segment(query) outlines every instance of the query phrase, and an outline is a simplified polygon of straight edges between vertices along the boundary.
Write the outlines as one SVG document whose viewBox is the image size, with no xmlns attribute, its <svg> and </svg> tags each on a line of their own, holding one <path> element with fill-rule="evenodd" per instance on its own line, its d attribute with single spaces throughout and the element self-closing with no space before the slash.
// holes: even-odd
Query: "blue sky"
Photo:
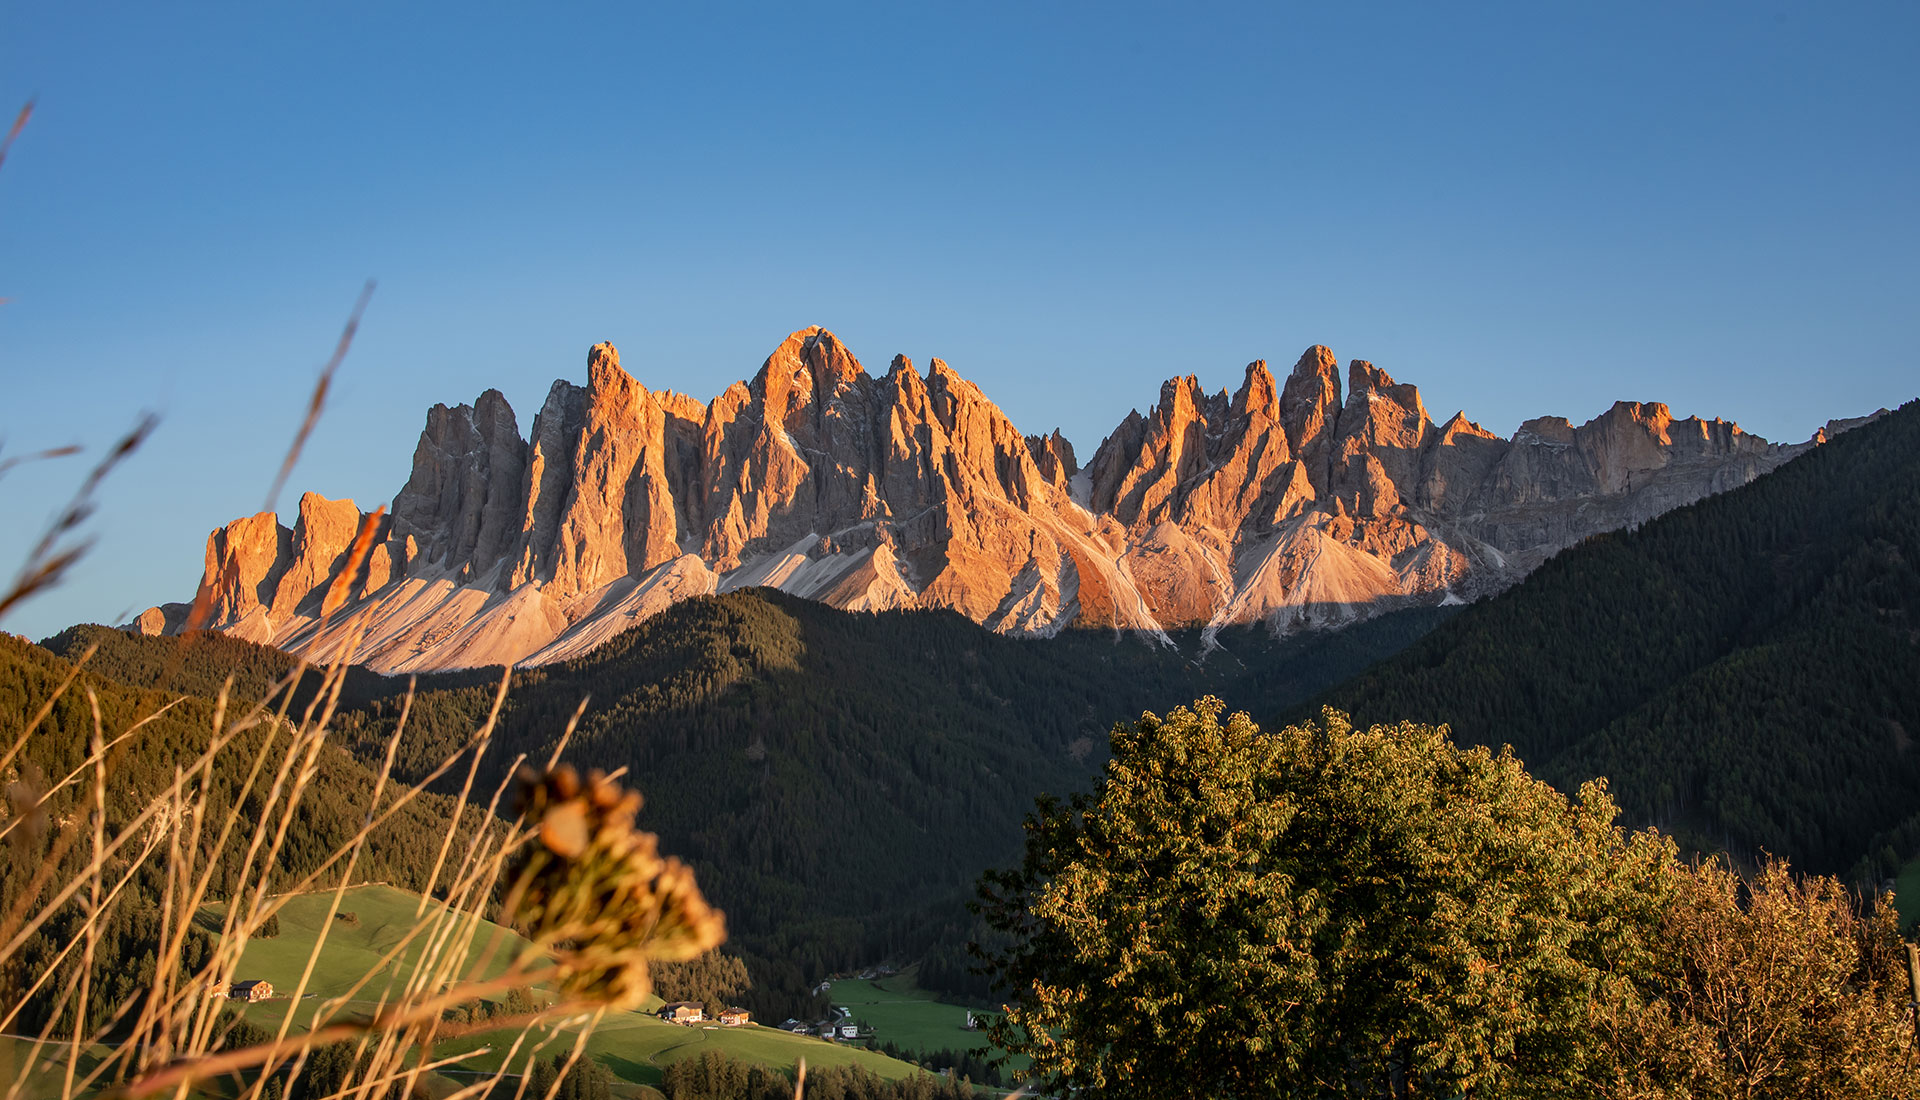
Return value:
<svg viewBox="0 0 1920 1100">
<path fill-rule="evenodd" d="M 426 407 L 501 388 L 527 426 L 553 378 L 583 379 L 587 347 L 611 339 L 642 382 L 707 398 L 752 371 L 787 332 L 816 322 L 834 329 L 875 372 L 894 354 L 946 358 L 1030 432 L 1062 427 L 1082 454 L 1175 373 L 1230 387 L 1254 357 L 1284 369 L 1313 342 L 1419 384 L 1437 420 L 1457 409 L 1503 433 L 1535 414 L 1587 420 L 1617 399 L 1665 400 L 1680 414 L 1722 415 L 1774 440 L 1802 440 L 1823 421 L 1920 396 L 1920 223 L 1920 14 L 1913 4 L 1405 5 L 922 5 L 611 8 L 462 5 L 116 5 L 0 4 L 0 112 L 37 96 L 38 108 L 0 175 L 0 454 L 109 440 L 148 407 L 164 415 L 160 433 L 103 495 L 95 551 L 68 585 L 0 621 L 30 637 L 192 596 L 208 529 L 262 507 L 274 468 L 364 279 L 380 284 L 313 444 L 279 505 L 288 512 L 301 489 L 383 503 L 403 484 Z M 0 568 L 9 570 L 85 469 L 72 458 L 1 478 Z"/>
</svg>

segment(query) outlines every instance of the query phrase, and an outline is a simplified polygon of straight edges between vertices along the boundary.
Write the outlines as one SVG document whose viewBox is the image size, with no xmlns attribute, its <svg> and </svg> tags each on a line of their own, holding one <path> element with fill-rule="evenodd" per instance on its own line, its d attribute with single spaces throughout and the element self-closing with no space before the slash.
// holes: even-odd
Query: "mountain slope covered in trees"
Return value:
<svg viewBox="0 0 1920 1100">
<path fill-rule="evenodd" d="M 1107 631 L 1073 631 L 1048 640 L 1006 638 L 947 611 L 849 613 L 763 588 L 685 601 L 579 659 L 516 672 L 501 716 L 493 767 L 503 769 L 517 753 L 544 760 L 583 698 L 590 700 L 565 756 L 582 767 L 625 768 L 648 800 L 639 820 L 694 866 L 708 897 L 728 913 L 731 943 L 751 963 L 756 988 L 744 998 L 764 1014 L 796 1010 L 794 995 L 826 973 L 965 942 L 963 903 L 979 874 L 1017 851 L 1022 817 L 1038 794 L 1083 787 L 1102 761 L 1111 724 L 1206 690 L 1230 691 L 1259 668 L 1268 692 L 1332 683 L 1429 628 L 1434 612 L 1380 622 L 1326 654 L 1303 642 L 1277 643 L 1257 631 L 1233 635 L 1203 663 L 1197 635 L 1174 647 Z M 494 689 L 469 680 L 448 687 L 424 677 L 401 753 L 401 771 L 415 774 L 440 758 L 483 717 Z M 383 743 L 400 703 L 388 697 L 340 719 L 364 753 Z"/>
<path fill-rule="evenodd" d="M 1607 776 L 1629 819 L 1663 825 L 1700 849 L 1785 855 L 1806 869 L 1877 881 L 1920 851 L 1920 569 L 1920 402 L 1915 402 L 1791 462 L 1766 478 L 1624 532 L 1594 537 L 1556 557 L 1515 589 L 1470 608 L 1424 639 L 1321 698 L 1362 722 L 1405 720 L 1447 723 L 1461 742 L 1513 746 L 1535 772 L 1567 790 L 1590 776 Z"/>
</svg>

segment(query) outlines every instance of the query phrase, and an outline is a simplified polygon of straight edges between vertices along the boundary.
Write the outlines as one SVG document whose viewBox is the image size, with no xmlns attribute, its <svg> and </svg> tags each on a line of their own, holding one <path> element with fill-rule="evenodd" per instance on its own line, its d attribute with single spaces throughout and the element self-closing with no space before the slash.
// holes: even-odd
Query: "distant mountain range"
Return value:
<svg viewBox="0 0 1920 1100">
<path fill-rule="evenodd" d="M 936 358 L 923 376 L 902 356 L 875 379 L 831 333 L 815 327 L 788 336 L 753 377 L 706 403 L 639 384 L 607 343 L 590 349 L 586 386 L 556 381 L 526 438 L 500 392 L 429 411 L 408 478 L 350 588 L 347 608 L 322 622 L 321 599 L 343 567 L 363 514 L 354 503 L 305 494 L 291 530 L 269 512 L 237 520 L 211 533 L 196 603 L 152 607 L 131 624 L 143 633 L 177 633 L 189 620 L 298 653 L 331 643 L 355 620 L 366 630 L 357 658 L 382 673 L 548 662 L 582 655 L 645 618 L 691 596 L 765 585 L 844 609 L 949 608 L 999 633 L 1046 636 L 1073 625 L 1152 633 L 1259 623 L 1279 632 L 1346 623 L 1413 605 L 1466 601 L 1510 586 L 1563 547 L 1750 481 L 1847 425 L 1838 421 L 1803 445 L 1774 445 L 1722 420 L 1674 419 L 1664 405 L 1623 402 L 1579 428 L 1556 416 L 1530 420 L 1506 440 L 1457 415 L 1436 427 L 1415 389 L 1361 360 L 1348 365 L 1345 392 L 1332 351 L 1310 347 L 1282 383 L 1255 361 L 1236 392 L 1205 393 L 1194 376 L 1168 380 L 1148 413 L 1131 412 L 1083 467 L 1061 435 L 1025 435 L 976 387 Z"/>
</svg>

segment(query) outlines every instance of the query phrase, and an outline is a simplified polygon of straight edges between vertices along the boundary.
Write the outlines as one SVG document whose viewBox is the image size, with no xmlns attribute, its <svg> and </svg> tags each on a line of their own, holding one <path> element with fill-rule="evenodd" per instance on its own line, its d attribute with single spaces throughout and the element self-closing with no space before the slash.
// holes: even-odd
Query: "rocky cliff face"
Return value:
<svg viewBox="0 0 1920 1100">
<path fill-rule="evenodd" d="M 188 620 L 324 658 L 351 636 L 360 660 L 388 672 L 553 660 L 581 653 L 683 597 L 747 585 L 770 585 L 848 609 L 947 607 L 1002 632 L 1045 635 L 1070 625 L 1149 631 L 1263 621 L 1280 631 L 1340 624 L 1410 603 L 1464 600 L 1511 584 L 1563 546 L 1752 480 L 1811 444 L 1774 446 L 1725 421 L 1675 420 L 1664 405 L 1621 402 L 1584 426 L 1545 416 L 1503 440 L 1457 414 L 1436 428 L 1415 388 L 1360 360 L 1349 365 L 1344 386 L 1332 351 L 1310 347 L 1281 383 L 1257 361 L 1234 393 L 1206 393 L 1194 376 L 1167 380 L 1151 410 L 1129 414 L 1082 468 L 1064 437 L 1022 434 L 980 390 L 936 358 L 923 375 L 901 356 L 876 378 L 829 332 L 810 327 L 783 341 L 750 382 L 736 383 L 708 404 L 637 382 L 608 343 L 589 350 L 586 386 L 556 381 L 524 439 L 506 399 L 491 389 L 470 406 L 434 406 L 374 551 L 349 581 L 349 604 L 322 622 L 321 598 L 344 567 L 362 515 L 352 503 L 305 494 L 291 531 L 263 512 L 212 532 L 195 610 L 176 604 L 148 610 L 132 626 L 150 632 L 179 630 Z"/>
</svg>

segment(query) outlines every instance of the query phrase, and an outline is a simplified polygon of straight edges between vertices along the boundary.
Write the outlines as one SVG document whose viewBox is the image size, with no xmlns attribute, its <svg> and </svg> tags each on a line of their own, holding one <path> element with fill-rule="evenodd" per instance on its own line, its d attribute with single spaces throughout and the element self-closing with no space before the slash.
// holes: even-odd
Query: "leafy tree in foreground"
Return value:
<svg viewBox="0 0 1920 1100">
<path fill-rule="evenodd" d="M 1675 851 L 1667 839 L 1614 828 L 1615 807 L 1597 782 L 1570 800 L 1529 776 L 1510 754 L 1454 747 L 1444 730 L 1407 724 L 1358 730 L 1331 710 L 1319 722 L 1264 734 L 1242 713 L 1223 720 L 1221 703 L 1209 700 L 1113 730 L 1111 763 L 1092 794 L 1043 802 L 1029 819 L 1025 862 L 983 879 L 981 913 L 1017 946 L 986 954 L 989 970 L 1023 998 L 990 1032 L 997 1046 L 1028 1057 L 1049 1088 L 1134 1097 L 1438 1096 L 1587 1096 L 1612 1076 L 1591 1024 L 1594 1005 L 1631 1005 L 1648 979 Z"/>
<path fill-rule="evenodd" d="M 1112 759 L 1092 794 L 1039 803 L 1021 866 L 982 879 L 980 915 L 1011 947 L 976 949 L 993 975 L 1021 999 L 989 1033 L 1002 1050 L 1029 1056 L 1044 1088 L 1092 1097 L 1605 1097 L 1613 1100 L 1920 1097 L 1920 1071 L 1902 947 L 1888 898 L 1865 912 L 1835 879 L 1798 877 L 1771 861 L 1749 882 L 1713 863 L 1682 867 L 1668 838 L 1615 828 L 1616 807 L 1597 780 L 1570 800 L 1528 776 L 1512 753 L 1454 746 L 1445 729 L 1407 724 L 1356 730 L 1341 713 L 1270 733 L 1209 699 L 1112 731 Z"/>
</svg>

